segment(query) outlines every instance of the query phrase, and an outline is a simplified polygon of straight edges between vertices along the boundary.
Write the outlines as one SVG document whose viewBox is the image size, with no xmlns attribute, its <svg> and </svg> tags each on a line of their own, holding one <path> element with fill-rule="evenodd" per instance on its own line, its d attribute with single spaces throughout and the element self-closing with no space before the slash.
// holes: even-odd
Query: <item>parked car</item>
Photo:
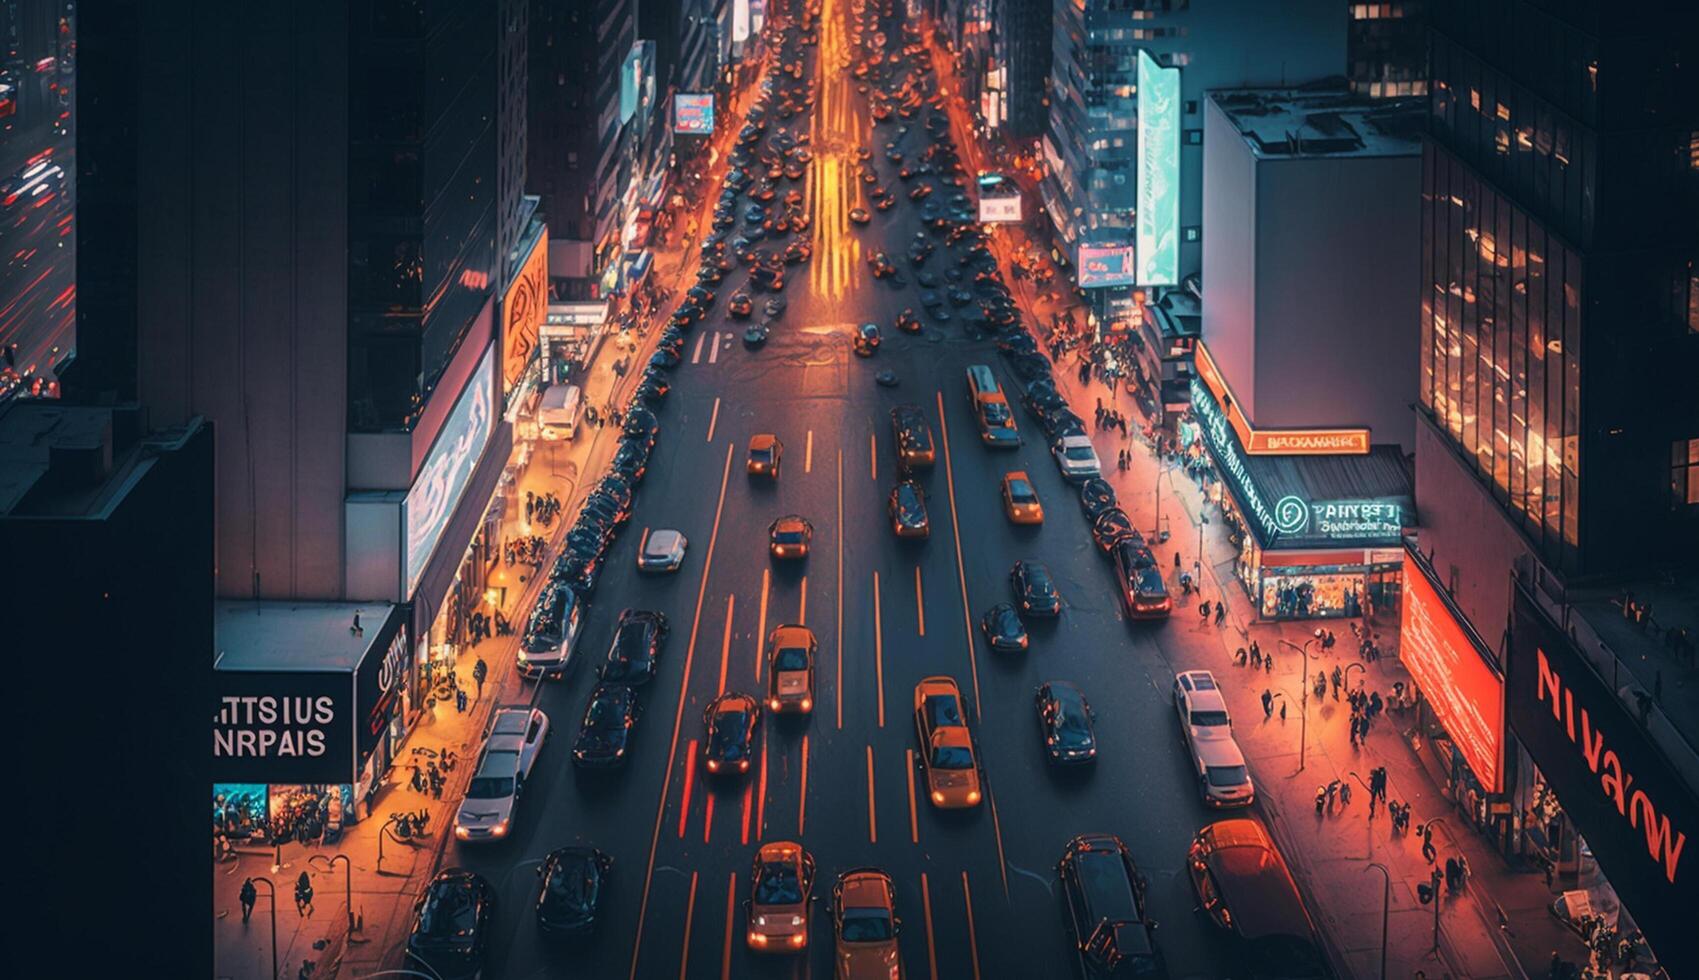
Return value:
<svg viewBox="0 0 1699 980">
<path fill-rule="evenodd" d="M 491 920 L 495 903 L 494 888 L 481 876 L 463 869 L 452 868 L 436 873 L 415 905 L 414 922 L 407 939 L 406 954 L 409 961 L 423 966 L 432 976 L 452 980 L 478 976 L 482 971 L 491 937 Z"/>
<path fill-rule="evenodd" d="M 1261 824 L 1251 819 L 1226 819 L 1204 826 L 1195 837 L 1187 855 L 1188 873 L 1203 910 L 1214 927 L 1238 941 L 1234 951 L 1249 976 L 1288 978 L 1318 978 L 1330 975 L 1312 920 L 1282 854 Z"/>
</svg>

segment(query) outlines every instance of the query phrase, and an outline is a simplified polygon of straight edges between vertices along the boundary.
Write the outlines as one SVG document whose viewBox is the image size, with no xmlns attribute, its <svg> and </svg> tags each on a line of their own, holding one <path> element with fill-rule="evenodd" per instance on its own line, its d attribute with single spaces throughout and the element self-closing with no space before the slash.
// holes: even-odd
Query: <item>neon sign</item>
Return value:
<svg viewBox="0 0 1699 980">
<path fill-rule="evenodd" d="M 1142 48 L 1138 53 L 1137 90 L 1139 101 L 1137 124 L 1138 152 L 1136 233 L 1137 281 L 1140 285 L 1171 284 L 1178 282 L 1178 240 L 1180 189 L 1179 162 L 1181 95 L 1179 68 L 1163 68 Z"/>
<path fill-rule="evenodd" d="M 1204 385 L 1195 376 L 1191 381 L 1191 399 L 1219 468 L 1231 479 L 1242 507 L 1258 524 L 1263 532 L 1262 536 L 1270 545 L 1278 536 L 1279 524 L 1275 515 L 1256 487 L 1230 427 L 1214 399 Z"/>
</svg>

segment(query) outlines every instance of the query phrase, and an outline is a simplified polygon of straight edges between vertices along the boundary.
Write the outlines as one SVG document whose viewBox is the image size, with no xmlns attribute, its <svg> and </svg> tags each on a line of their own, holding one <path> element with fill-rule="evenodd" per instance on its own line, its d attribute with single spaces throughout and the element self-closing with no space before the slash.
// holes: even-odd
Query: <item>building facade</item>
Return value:
<svg viewBox="0 0 1699 980">
<path fill-rule="evenodd" d="M 1347 0 L 1348 12 L 1347 51 L 1347 71 L 1351 92 L 1369 98 L 1403 98 L 1425 95 L 1427 83 L 1427 33 L 1425 0 L 1381 0 L 1374 2 Z"/>
<path fill-rule="evenodd" d="M 1505 706 L 1489 752 L 1478 762 L 1448 761 L 1463 813 L 1507 852 L 1553 870 L 1558 888 L 1585 892 L 1621 926 L 1638 924 L 1671 976 L 1698 971 L 1688 922 L 1672 910 L 1692 907 L 1699 871 L 1658 844 L 1662 833 L 1693 835 L 1699 815 L 1699 704 L 1673 682 L 1692 666 L 1692 637 L 1699 628 L 1699 487 L 1692 478 L 1699 452 L 1699 194 L 1699 67 L 1694 61 L 1699 22 L 1691 5 L 1430 0 L 1429 133 L 1423 156 L 1418 368 L 1417 495 L 1424 523 L 1416 547 L 1450 613 L 1442 619 L 1479 637 L 1489 677 L 1465 703 L 1423 716 L 1430 744 L 1465 743 L 1482 706 Z M 1594 746 L 1582 752 L 1578 729 L 1607 741 L 1644 791 L 1613 793 Z M 1443 675 L 1423 689 L 1455 686 Z"/>
<path fill-rule="evenodd" d="M 1040 189 L 1065 258 L 1075 262 L 1081 243 L 1130 246 L 1134 239 L 1139 185 L 1139 69 L 1141 53 L 1162 70 L 1179 70 L 1179 114 L 1174 124 L 1181 134 L 1177 156 L 1178 229 L 1178 278 L 1194 275 L 1201 268 L 1203 132 L 1202 100 L 1206 91 L 1228 87 L 1284 86 L 1344 75 L 1346 19 L 1334 0 L 1310 0 L 1281 4 L 1276 17 L 1258 0 L 1139 0 L 1054 0 L 1051 21 L 1052 50 L 1048 122 L 1042 145 L 1046 174 Z"/>
</svg>

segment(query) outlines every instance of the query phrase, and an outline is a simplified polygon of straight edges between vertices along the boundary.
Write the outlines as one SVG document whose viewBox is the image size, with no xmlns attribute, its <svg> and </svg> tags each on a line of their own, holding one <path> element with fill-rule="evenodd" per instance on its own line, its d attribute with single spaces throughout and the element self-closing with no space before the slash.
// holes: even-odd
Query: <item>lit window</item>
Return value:
<svg viewBox="0 0 1699 980">
<path fill-rule="evenodd" d="M 1685 440 L 1679 440 L 1672 444 L 1671 459 L 1671 507 L 1699 505 L 1699 437 Z"/>
</svg>

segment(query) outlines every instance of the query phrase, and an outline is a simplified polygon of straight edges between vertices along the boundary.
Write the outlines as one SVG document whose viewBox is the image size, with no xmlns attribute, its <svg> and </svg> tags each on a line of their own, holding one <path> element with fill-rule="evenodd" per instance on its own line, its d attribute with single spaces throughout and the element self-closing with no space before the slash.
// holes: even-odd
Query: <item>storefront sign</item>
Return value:
<svg viewBox="0 0 1699 980">
<path fill-rule="evenodd" d="M 1245 415 L 1205 344 L 1199 340 L 1194 349 L 1196 370 L 1218 402 L 1224 406 L 1224 415 L 1233 427 L 1246 451 L 1253 455 L 1330 455 L 1367 454 L 1370 449 L 1370 430 L 1366 428 L 1310 429 L 1256 429 Z"/>
<path fill-rule="evenodd" d="M 1178 282 L 1178 261 L 1180 186 L 1179 162 L 1181 102 L 1180 69 L 1161 67 L 1145 49 L 1138 52 L 1137 79 L 1138 109 L 1137 124 L 1138 150 L 1136 240 L 1138 258 L 1137 281 L 1140 285 L 1173 284 Z"/>
<path fill-rule="evenodd" d="M 1018 195 L 995 197 L 982 196 L 979 203 L 978 219 L 983 223 L 1014 223 L 1022 221 L 1022 198 Z"/>
<path fill-rule="evenodd" d="M 491 346 L 466 384 L 437 438 L 403 504 L 405 530 L 404 595 L 411 596 L 430 556 L 468 484 L 493 429 L 492 393 L 494 388 L 495 348 Z"/>
<path fill-rule="evenodd" d="M 502 339 L 504 392 L 512 393 L 537 353 L 538 330 L 546 315 L 548 295 L 548 261 L 547 234 L 539 234 L 536 239 L 518 274 L 510 284 L 502 303 L 504 325 Z"/>
<path fill-rule="evenodd" d="M 1485 651 L 1441 592 L 1425 564 L 1406 554 L 1404 558 L 1400 657 L 1478 781 L 1490 793 L 1502 792 L 1503 705 L 1504 683 Z"/>
<path fill-rule="evenodd" d="M 400 704 L 403 693 L 410 677 L 409 638 L 401 616 L 395 618 L 396 631 L 387 644 L 371 649 L 361 663 L 355 675 L 356 741 L 357 761 L 363 766 L 373 753 Z"/>
<path fill-rule="evenodd" d="M 350 783 L 355 773 L 352 738 L 352 678 L 347 672 L 267 671 L 220 671 L 216 671 L 217 700 L 213 715 L 213 777 L 215 781 L 241 783 Z"/>
<path fill-rule="evenodd" d="M 673 125 L 675 133 L 694 135 L 711 135 L 714 130 L 715 121 L 714 108 L 714 96 L 709 94 L 679 93 L 674 96 L 674 118 Z"/>
<path fill-rule="evenodd" d="M 1274 508 L 1275 526 L 1282 538 L 1318 541 L 1375 541 L 1394 542 L 1401 537 L 1403 509 L 1401 502 L 1387 500 L 1348 500 L 1311 502 L 1295 495 L 1288 495 L 1277 501 Z"/>
<path fill-rule="evenodd" d="M 1694 941 L 1695 909 L 1699 909 L 1699 844 L 1689 839 L 1699 831 L 1699 800 L 1647 735 L 1639 719 L 1597 675 L 1561 630 L 1518 584 L 1513 602 L 1506 705 L 1512 727 L 1590 848 L 1614 890 L 1645 934 L 1668 976 L 1699 977 L 1699 942 Z"/>
<path fill-rule="evenodd" d="M 1082 288 L 1105 287 L 1132 285 L 1135 281 L 1134 250 L 1131 245 L 1081 245 L 1078 254 L 1078 270 L 1077 285 Z"/>
<path fill-rule="evenodd" d="M 1195 376 L 1191 381 L 1192 404 L 1202 428 L 1203 436 L 1219 469 L 1232 486 L 1237 500 L 1250 519 L 1256 523 L 1262 532 L 1259 536 L 1270 546 L 1277 540 L 1279 524 L 1273 511 L 1252 480 L 1238 442 L 1219 406 L 1205 385 Z"/>
</svg>

